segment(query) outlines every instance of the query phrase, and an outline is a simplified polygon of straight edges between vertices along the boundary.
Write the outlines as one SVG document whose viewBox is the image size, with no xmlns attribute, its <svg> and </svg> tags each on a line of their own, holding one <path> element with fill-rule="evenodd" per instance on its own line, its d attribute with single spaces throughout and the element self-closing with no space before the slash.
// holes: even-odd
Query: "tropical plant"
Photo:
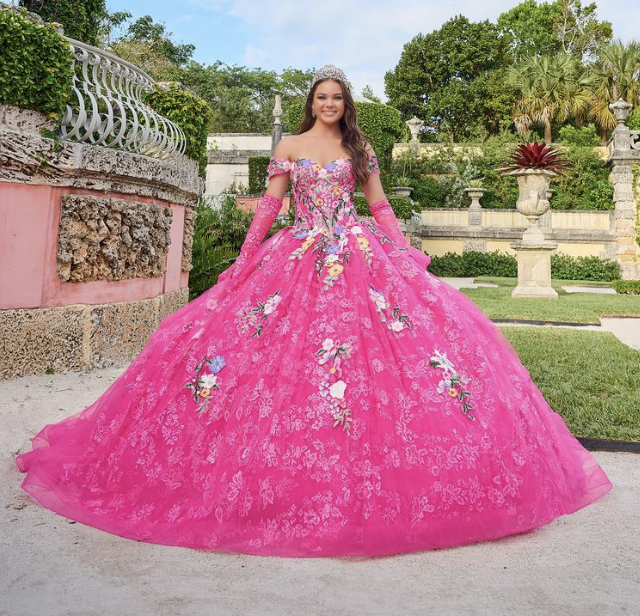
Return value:
<svg viewBox="0 0 640 616">
<path fill-rule="evenodd" d="M 617 123 L 614 115 L 609 108 L 609 104 L 622 99 L 636 106 L 640 100 L 640 44 L 636 42 L 625 44 L 620 41 L 616 41 L 602 49 L 596 62 L 591 70 L 592 81 L 591 98 L 591 114 L 598 126 L 601 139 L 605 141 L 608 135 L 615 127 Z"/>
<path fill-rule="evenodd" d="M 590 108 L 590 78 L 585 70 L 574 57 L 565 54 L 530 56 L 508 70 L 508 79 L 521 94 L 515 105 L 514 121 L 519 134 L 524 135 L 534 124 L 544 128 L 544 140 L 549 144 L 552 140 L 552 122 L 563 122 L 572 117 L 580 123 L 586 119 Z"/>
<path fill-rule="evenodd" d="M 471 179 L 468 183 L 468 188 L 473 188 L 477 189 L 483 187 L 483 180 L 478 178 L 474 179 Z"/>
<path fill-rule="evenodd" d="M 529 169 L 542 169 L 559 174 L 563 174 L 567 164 L 566 160 L 559 151 L 543 142 L 537 143 L 528 143 L 518 145 L 514 151 L 510 154 L 508 165 L 500 170 L 506 172 Z"/>
<path fill-rule="evenodd" d="M 483 180 L 480 169 L 476 165 L 474 159 L 459 157 L 454 160 L 449 162 L 448 168 L 452 175 L 443 181 L 443 185 L 446 191 L 445 202 L 445 206 L 449 208 L 461 208 L 467 206 L 467 196 L 465 191 L 471 181 L 478 179 Z"/>
</svg>

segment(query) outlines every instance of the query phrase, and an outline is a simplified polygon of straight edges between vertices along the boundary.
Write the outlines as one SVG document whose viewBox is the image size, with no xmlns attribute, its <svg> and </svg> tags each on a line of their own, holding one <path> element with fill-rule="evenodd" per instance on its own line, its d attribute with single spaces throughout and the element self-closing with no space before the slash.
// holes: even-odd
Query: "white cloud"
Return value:
<svg viewBox="0 0 640 616">
<path fill-rule="evenodd" d="M 519 4 L 519 0 L 460 0 L 454 4 L 433 0 L 406 0 L 394 3 L 390 0 L 326 0 L 322 2 L 308 2 L 298 0 L 189 0 L 190 4 L 232 17 L 244 24 L 253 38 L 246 43 L 240 63 L 249 66 L 279 71 L 290 66 L 303 69 L 316 68 L 329 63 L 337 65 L 344 70 L 358 93 L 366 84 L 371 86 L 375 94 L 385 100 L 384 87 L 384 74 L 395 67 L 401 55 L 404 45 L 419 33 L 427 33 L 439 27 L 451 17 L 461 14 L 473 21 L 489 19 L 495 21 L 499 14 Z M 637 0 L 597 0 L 599 18 L 613 22 L 615 36 L 627 41 L 634 37 L 633 27 L 640 19 L 640 7 Z"/>
</svg>

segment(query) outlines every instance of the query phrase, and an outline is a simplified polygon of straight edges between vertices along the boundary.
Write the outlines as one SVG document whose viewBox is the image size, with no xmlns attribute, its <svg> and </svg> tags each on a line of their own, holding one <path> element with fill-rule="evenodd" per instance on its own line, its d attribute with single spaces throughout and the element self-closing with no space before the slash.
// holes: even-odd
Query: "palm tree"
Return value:
<svg viewBox="0 0 640 616">
<path fill-rule="evenodd" d="M 556 121 L 563 122 L 573 116 L 579 124 L 586 119 L 589 110 L 590 96 L 590 77 L 576 59 L 566 54 L 555 55 L 530 56 L 508 70 L 508 80 L 520 91 L 520 97 L 516 102 L 514 113 L 514 121 L 519 134 L 525 134 L 532 125 L 543 126 L 545 134 L 544 138 L 547 143 L 552 142 L 552 122 Z"/>
<path fill-rule="evenodd" d="M 625 44 L 618 40 L 602 49 L 597 60 L 591 70 L 592 79 L 591 116 L 596 120 L 601 138 L 605 140 L 609 132 L 614 129 L 617 123 L 615 117 L 609 108 L 609 104 L 614 102 L 621 98 L 627 102 L 637 106 L 640 101 L 640 44 L 636 42 Z"/>
</svg>

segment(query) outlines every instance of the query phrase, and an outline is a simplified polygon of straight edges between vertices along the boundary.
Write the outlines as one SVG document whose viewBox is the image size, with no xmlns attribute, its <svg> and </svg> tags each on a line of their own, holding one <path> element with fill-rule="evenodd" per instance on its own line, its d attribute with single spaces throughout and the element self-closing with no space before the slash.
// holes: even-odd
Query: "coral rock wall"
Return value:
<svg viewBox="0 0 640 616">
<path fill-rule="evenodd" d="M 57 258 L 59 276 L 62 281 L 81 282 L 96 280 L 112 281 L 140 277 L 161 277 L 166 271 L 166 258 L 170 240 L 172 213 L 170 208 L 151 203 L 145 203 L 114 198 L 103 198 L 94 196 L 69 194 L 62 196 Z"/>
</svg>

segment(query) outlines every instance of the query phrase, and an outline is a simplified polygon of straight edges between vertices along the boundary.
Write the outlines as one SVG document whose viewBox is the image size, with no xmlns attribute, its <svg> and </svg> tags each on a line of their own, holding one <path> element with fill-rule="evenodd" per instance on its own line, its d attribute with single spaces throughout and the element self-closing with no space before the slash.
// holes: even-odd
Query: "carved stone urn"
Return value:
<svg viewBox="0 0 640 616">
<path fill-rule="evenodd" d="M 511 172 L 508 174 L 516 177 L 519 189 L 519 196 L 515 207 L 529 221 L 529 226 L 523 235 L 523 241 L 536 242 L 545 240 L 544 235 L 538 224 L 540 217 L 549 210 L 550 204 L 548 197 L 550 180 L 558 174 L 544 169 L 526 169 Z"/>
<path fill-rule="evenodd" d="M 528 219 L 529 225 L 523 234 L 522 239 L 511 243 L 511 247 L 516 250 L 518 263 L 518 284 L 512 293 L 512 297 L 543 298 L 557 298 L 558 294 L 551 286 L 551 275 L 550 260 L 551 252 L 557 248 L 557 243 L 546 239 L 543 231 L 539 225 L 539 218 L 549 210 L 550 204 L 548 199 L 550 182 L 557 174 L 549 170 L 528 168 L 511 171 L 507 174 L 517 178 L 519 189 L 519 195 L 516 205 L 517 210 Z"/>
</svg>

